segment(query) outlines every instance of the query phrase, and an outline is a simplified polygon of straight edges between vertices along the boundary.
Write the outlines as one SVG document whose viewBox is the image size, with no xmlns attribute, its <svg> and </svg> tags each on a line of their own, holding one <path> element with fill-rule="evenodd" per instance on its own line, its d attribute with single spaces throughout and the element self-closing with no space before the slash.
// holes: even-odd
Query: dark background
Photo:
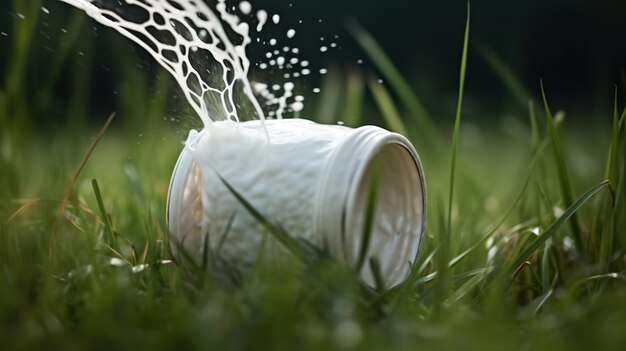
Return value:
<svg viewBox="0 0 626 351">
<path fill-rule="evenodd" d="M 626 63 L 626 1 L 616 0 L 583 1 L 579 0 L 476 0 L 471 2 L 471 45 L 468 65 L 467 96 L 478 98 L 482 105 L 499 104 L 507 100 L 508 93 L 480 54 L 478 48 L 487 46 L 494 50 L 510 67 L 535 97 L 539 94 L 539 80 L 543 78 L 547 91 L 557 107 L 570 109 L 597 110 L 612 103 L 614 84 L 621 84 L 623 98 Z M 345 18 L 355 18 L 373 34 L 417 89 L 426 104 L 437 111 L 437 105 L 428 102 L 443 99 L 447 101 L 456 96 L 458 85 L 458 74 L 467 2 L 456 0 L 431 1 L 373 0 L 349 1 L 320 0 L 316 1 L 293 1 L 292 12 L 296 18 L 304 16 L 308 19 L 323 18 L 324 27 L 307 26 L 303 35 L 314 37 L 317 30 L 342 33 L 342 44 L 347 51 L 335 56 L 361 55 L 342 25 Z M 265 0 L 266 7 L 285 10 L 286 6 L 281 2 Z"/>
<path fill-rule="evenodd" d="M 475 0 L 471 2 L 471 43 L 466 90 L 468 109 L 474 109 L 476 115 L 490 116 L 500 114 L 514 104 L 509 93 L 480 54 L 479 48 L 490 47 L 506 62 L 535 99 L 539 92 L 539 79 L 543 80 L 555 109 L 565 109 L 578 120 L 586 120 L 611 109 L 615 84 L 619 86 L 622 99 L 626 77 L 626 1 L 616 0 L 573 1 L 559 0 L 534 0 L 520 1 Z M 268 29 L 263 36 L 282 35 L 289 27 L 298 30 L 292 44 L 301 48 L 303 55 L 317 66 L 342 70 L 362 59 L 366 62 L 360 66 L 364 71 L 375 70 L 345 28 L 345 21 L 350 18 L 356 20 L 378 40 L 435 116 L 447 116 L 454 106 L 458 84 L 458 73 L 467 2 L 456 0 L 423 1 L 389 0 L 339 0 L 293 1 L 260 0 L 252 2 L 254 7 L 267 9 L 271 13 L 279 13 L 282 19 L 280 25 Z M 89 20 L 73 50 L 73 57 L 63 69 L 62 75 L 79 65 L 91 64 L 96 87 L 91 94 L 92 105 L 97 109 L 110 110 L 115 88 L 112 71 L 111 56 L 115 55 L 109 44 L 118 35 Z M 34 42 L 27 64 L 30 68 L 29 85 L 36 92 L 38 79 L 46 68 L 47 58 L 64 39 L 59 28 L 65 28 L 74 10 L 56 0 L 45 0 L 44 4 L 51 14 L 43 14 L 36 20 L 43 23 L 34 34 Z M 6 75 L 7 59 L 10 55 L 14 21 L 20 21 L 13 11 L 11 1 L 2 0 L 0 4 L 0 31 L 9 35 L 0 37 L 0 82 Z M 62 117 L 64 93 L 69 89 L 62 80 L 55 91 L 57 103 L 46 120 Z M 320 37 L 329 38 L 339 34 L 339 48 L 323 54 L 319 52 Z M 154 70 L 151 59 L 136 49 L 135 58 L 142 69 Z M 320 76 L 314 74 L 305 85 L 316 86 Z M 253 58 L 262 56 L 263 50 L 253 47 L 250 53 Z"/>
</svg>

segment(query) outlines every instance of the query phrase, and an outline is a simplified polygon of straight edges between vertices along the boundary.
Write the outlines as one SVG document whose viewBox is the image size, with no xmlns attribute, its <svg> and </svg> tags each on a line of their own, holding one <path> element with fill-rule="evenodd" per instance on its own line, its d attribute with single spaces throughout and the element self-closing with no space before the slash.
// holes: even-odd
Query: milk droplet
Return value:
<svg viewBox="0 0 626 351">
<path fill-rule="evenodd" d="M 308 75 L 310 74 L 310 70 L 308 69 L 304 69 L 301 71 L 302 75 Z"/>
<path fill-rule="evenodd" d="M 275 83 L 272 87 L 272 90 L 276 91 L 280 89 L 280 85 L 276 84 Z"/>
<path fill-rule="evenodd" d="M 307 67 L 309 64 L 309 62 L 305 60 L 302 60 L 304 61 L 300 61 L 302 62 L 300 63 L 302 67 Z"/>
<path fill-rule="evenodd" d="M 362 64 L 363 62 L 363 60 L 362 59 L 358 59 L 357 62 L 358 64 Z"/>
<path fill-rule="evenodd" d="M 276 45 L 277 41 L 276 39 L 272 38 L 272 40 L 271 38 L 269 42 L 272 46 Z"/>
<path fill-rule="evenodd" d="M 145 270 L 145 269 L 149 267 L 149 265 L 147 264 L 142 264 L 134 266 L 131 268 L 132 273 L 136 274 L 141 272 Z"/>
<path fill-rule="evenodd" d="M 44 14 L 48 14 L 50 13 L 48 9 L 44 7 L 41 7 L 42 12 L 46 13 Z"/>
<path fill-rule="evenodd" d="M 278 14 L 274 14 L 272 17 L 272 20 L 274 24 L 278 24 L 280 20 L 280 16 Z"/>
<path fill-rule="evenodd" d="M 126 262 L 121 259 L 114 257 L 112 258 L 110 258 L 109 264 L 112 266 L 117 266 L 117 267 L 126 265 Z"/>
<path fill-rule="evenodd" d="M 261 63 L 259 66 L 260 69 L 264 70 L 268 67 L 266 63 Z"/>
<path fill-rule="evenodd" d="M 290 63 L 293 65 L 297 64 L 299 60 L 297 59 L 299 58 L 294 58 L 296 57 L 290 59 Z"/>
<path fill-rule="evenodd" d="M 327 73 L 327 70 L 323 68 L 319 70 L 319 73 L 323 75 Z"/>
<path fill-rule="evenodd" d="M 321 46 L 323 47 L 320 47 L 320 51 L 323 52 L 325 52 L 329 49 L 325 46 Z"/>
<path fill-rule="evenodd" d="M 287 32 L 287 37 L 289 38 L 293 38 L 295 35 L 296 31 L 293 29 L 289 29 Z"/>
<path fill-rule="evenodd" d="M 337 44 L 333 42 L 334 43 L 332 43 L 329 45 L 333 48 L 337 46 Z"/>
<path fill-rule="evenodd" d="M 298 95 L 294 97 L 295 101 L 301 102 L 304 101 L 304 97 L 300 95 Z"/>
<path fill-rule="evenodd" d="M 18 18 L 22 19 L 22 20 L 26 18 L 23 14 L 19 13 L 16 14 Z"/>
<path fill-rule="evenodd" d="M 247 1 L 243 1 L 239 3 L 239 10 L 240 10 L 242 14 L 247 15 L 251 13 L 252 8 L 251 4 Z"/>
<path fill-rule="evenodd" d="M 314 88 L 313 91 L 315 94 L 320 93 L 320 89 L 318 88 Z"/>
<path fill-rule="evenodd" d="M 257 32 L 258 32 L 262 31 L 263 27 L 265 24 L 267 20 L 267 16 L 268 16 L 267 12 L 263 10 L 260 10 L 257 12 L 257 16 L 258 24 L 256 28 Z"/>
<path fill-rule="evenodd" d="M 300 112 L 304 108 L 304 104 L 301 102 L 294 102 L 291 106 L 294 112 Z"/>
<path fill-rule="evenodd" d="M 276 60 L 278 65 L 280 66 L 284 65 L 285 61 L 285 58 L 283 57 L 278 57 Z"/>
<path fill-rule="evenodd" d="M 293 48 L 292 51 L 292 53 L 297 54 L 299 53 L 299 49 L 297 48 Z"/>
</svg>

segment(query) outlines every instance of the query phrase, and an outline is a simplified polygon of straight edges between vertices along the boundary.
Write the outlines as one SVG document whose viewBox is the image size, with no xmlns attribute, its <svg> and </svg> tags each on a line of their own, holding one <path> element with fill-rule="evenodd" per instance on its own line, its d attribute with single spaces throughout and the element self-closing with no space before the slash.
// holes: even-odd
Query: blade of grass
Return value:
<svg viewBox="0 0 626 351">
<path fill-rule="evenodd" d="M 542 291 L 545 292 L 550 289 L 550 279 L 549 275 L 550 273 L 550 269 L 549 265 L 550 263 L 549 259 L 551 243 L 549 240 L 545 242 L 541 263 L 541 275 Z"/>
<path fill-rule="evenodd" d="M 362 105 L 364 92 L 364 87 L 363 76 L 359 70 L 352 68 L 347 71 L 345 103 L 340 118 L 348 127 L 358 127 Z"/>
<path fill-rule="evenodd" d="M 435 303 L 435 310 L 439 311 L 447 299 L 449 295 L 451 287 L 450 270 L 448 267 L 448 262 L 450 254 L 450 244 L 451 236 L 446 225 L 446 214 L 443 202 L 442 200 L 438 205 L 438 210 L 439 234 L 437 240 L 438 249 L 435 261 L 436 272 L 428 276 L 436 277 L 434 289 Z"/>
<path fill-rule="evenodd" d="M 219 255 L 232 228 L 236 214 L 237 213 L 233 213 L 229 218 L 223 234 L 220 239 L 216 247 L 215 251 L 215 255 Z"/>
<path fill-rule="evenodd" d="M 614 234 L 616 208 L 615 197 L 610 197 L 606 204 L 606 214 L 602 229 L 599 258 L 600 268 L 600 272 L 608 272 L 610 268 L 610 259 L 613 252 L 613 247 L 615 239 Z M 621 124 L 620 118 L 618 112 L 618 91 L 616 86 L 615 88 L 614 103 L 612 125 L 611 141 L 609 147 L 605 177 L 609 179 L 611 186 L 619 186 L 619 139 Z M 597 207 L 602 208 L 602 203 Z"/>
<path fill-rule="evenodd" d="M 480 272 L 475 275 L 471 278 L 465 283 L 457 289 L 454 292 L 449 299 L 449 301 L 458 301 L 468 294 L 486 280 L 493 270 L 493 267 L 487 267 L 480 270 Z"/>
<path fill-rule="evenodd" d="M 375 257 L 373 257 L 369 259 L 369 266 L 375 282 L 375 287 L 376 291 L 380 294 L 384 292 L 385 288 L 384 279 L 383 279 L 379 260 Z"/>
<path fill-rule="evenodd" d="M 550 287 L 549 289 L 545 291 L 545 293 L 540 296 L 537 300 L 538 301 L 535 308 L 533 312 L 534 314 L 538 314 L 549 299 L 553 296 L 554 292 L 554 287 Z M 554 282 L 556 283 L 556 278 Z"/>
<path fill-rule="evenodd" d="M 109 237 L 110 246 L 115 247 L 116 238 L 111 221 L 110 217 L 104 205 L 99 186 L 97 181 L 94 177 L 92 180 L 92 185 L 94 193 L 95 194 L 98 206 L 101 213 L 102 219 L 105 225 L 106 231 Z"/>
<path fill-rule="evenodd" d="M 468 254 L 482 245 L 497 231 L 511 215 L 522 199 L 525 194 L 529 184 L 533 177 L 533 173 L 537 163 L 540 159 L 544 148 L 546 147 L 547 143 L 542 143 L 536 152 L 529 166 L 530 170 L 521 188 L 512 204 L 507 211 L 497 223 L 491 227 L 492 228 L 468 249 L 454 258 L 448 263 L 449 267 L 453 267 L 465 258 Z"/>
<path fill-rule="evenodd" d="M 40 15 L 41 0 L 33 0 L 31 1 L 12 1 L 12 8 L 13 12 L 24 15 L 30 20 L 22 20 L 16 17 L 13 22 L 13 35 L 12 46 L 10 50 L 10 68 L 6 71 L 5 88 L 5 96 L 0 103 L 0 128 L 5 129 L 4 122 L 9 122 L 8 118 L 15 116 L 26 118 L 32 114 L 27 113 L 28 109 L 31 105 L 28 99 L 29 94 L 24 91 L 24 86 L 25 82 L 24 75 L 27 69 L 27 65 L 29 54 L 32 49 L 33 35 L 39 23 L 38 19 Z M 27 125 L 26 121 L 21 118 L 19 125 Z"/>
<path fill-rule="evenodd" d="M 379 164 L 376 159 L 372 164 L 372 174 L 369 186 L 367 201 L 365 211 L 364 224 L 361 236 L 361 244 L 359 250 L 359 254 L 356 268 L 357 272 L 360 272 L 365 262 L 370 243 L 376 214 L 376 210 L 378 187 L 378 180 L 380 172 Z"/>
<path fill-rule="evenodd" d="M 459 131 L 461 124 L 461 112 L 463 104 L 463 92 L 465 88 L 465 75 L 467 67 L 467 48 L 469 44 L 470 14 L 470 6 L 468 1 L 467 8 L 467 16 L 465 24 L 465 34 L 463 38 L 463 49 L 461 57 L 461 66 L 459 74 L 459 93 L 456 110 L 456 116 L 454 122 L 454 130 L 452 136 L 452 153 L 450 169 L 450 177 L 448 199 L 448 206 L 447 215 L 442 214 L 443 220 L 441 233 L 439 237 L 439 254 L 436 285 L 434 289 L 437 301 L 436 308 L 441 308 L 442 304 L 447 300 L 450 289 L 449 272 L 450 240 L 452 236 L 452 210 L 454 198 L 454 186 L 456 175 L 456 170 L 457 156 L 459 145 Z"/>
<path fill-rule="evenodd" d="M 368 85 L 378 108 L 391 131 L 405 135 L 407 135 L 407 130 L 392 99 L 384 85 L 380 84 L 372 75 L 368 80 Z"/>
<path fill-rule="evenodd" d="M 623 136 L 624 142 L 622 143 L 623 147 L 621 162 L 622 164 L 622 176 L 618 188 L 621 188 L 617 195 L 616 206 L 616 212 L 623 208 L 625 212 L 618 216 L 615 217 L 622 220 L 626 219 L 626 106 L 625 106 L 621 115 L 620 119 L 620 123 L 623 127 Z M 625 223 L 621 222 L 620 224 L 622 225 Z"/>
<path fill-rule="evenodd" d="M 570 207 L 573 203 L 572 190 L 562 146 L 555 121 L 549 107 L 546 96 L 543 84 L 543 81 L 540 82 L 545 115 L 547 121 L 548 131 L 551 139 L 558 172 L 559 183 L 565 207 Z M 575 245 L 579 253 L 583 255 L 585 254 L 585 248 L 582 240 L 580 227 L 578 222 L 576 213 L 572 213 L 572 218 L 570 224 Z"/>
<path fill-rule="evenodd" d="M 616 86 L 615 90 L 613 112 L 612 127 L 611 140 L 609 148 L 609 153 L 607 159 L 607 164 L 605 177 L 610 180 L 611 184 L 617 186 L 618 182 L 619 172 L 619 150 L 618 152 L 619 144 L 619 136 L 620 132 L 621 124 L 620 118 L 618 112 L 618 92 Z"/>
<path fill-rule="evenodd" d="M 376 67 L 390 84 L 390 85 L 416 122 L 420 131 L 436 146 L 442 146 L 443 142 L 439 133 L 433 122 L 431 117 L 424 107 L 420 99 L 413 91 L 410 86 L 374 37 L 364 29 L 354 20 L 348 20 L 346 23 L 347 28 L 360 46 L 372 60 Z"/>
<path fill-rule="evenodd" d="M 214 266 L 214 256 L 212 255 L 210 243 L 210 237 L 208 232 L 204 235 L 202 255 L 201 267 L 203 275 L 206 275 Z"/>
<path fill-rule="evenodd" d="M 219 178 L 229 191 L 248 212 L 256 220 L 267 229 L 269 233 L 289 250 L 295 256 L 302 260 L 306 264 L 311 264 L 313 260 L 311 259 L 309 251 L 304 248 L 301 243 L 296 240 L 280 226 L 273 223 L 265 216 L 263 215 L 253 206 L 236 190 L 218 173 Z"/>
<path fill-rule="evenodd" d="M 573 284 L 569 291 L 570 298 L 575 297 L 579 289 L 583 287 L 587 284 L 592 282 L 604 280 L 618 280 L 622 281 L 626 283 L 626 275 L 620 273 L 613 272 L 609 273 L 596 275 L 584 278 L 579 280 Z"/>
<path fill-rule="evenodd" d="M 73 15 L 68 27 L 66 35 L 60 40 L 58 45 L 56 45 L 54 53 L 47 68 L 45 77 L 43 80 L 42 89 L 41 89 L 44 94 L 43 98 L 45 99 L 42 105 L 46 106 L 50 97 L 50 92 L 57 81 L 59 74 L 81 33 L 84 33 L 83 27 L 87 17 L 81 11 L 76 11 Z"/>
<path fill-rule="evenodd" d="M 267 250 L 267 240 L 269 236 L 268 229 L 264 228 L 256 259 L 253 265 L 253 275 L 259 277 L 262 270 L 263 265 L 265 262 L 265 258 Z"/>
<path fill-rule="evenodd" d="M 490 68 L 493 70 L 516 100 L 522 107 L 526 105 L 530 99 L 530 94 L 521 82 L 516 76 L 512 69 L 502 60 L 492 48 L 486 45 L 481 45 L 479 48 L 479 52 L 485 60 Z"/>
<path fill-rule="evenodd" d="M 597 193 L 604 188 L 608 186 L 609 182 L 605 180 L 590 189 L 576 200 L 565 212 L 521 252 L 512 262 L 506 272 L 513 280 L 513 276 L 526 261 L 548 240 L 552 238 L 565 223 L 590 199 Z"/>
<path fill-rule="evenodd" d="M 49 243 L 49 259 L 52 260 L 56 243 L 58 228 L 75 186 L 79 176 L 93 151 L 107 130 L 109 126 L 115 117 L 115 113 L 112 113 L 107 119 L 105 123 L 91 143 L 84 154 L 79 164 L 79 165 L 66 189 L 63 199 L 59 208 L 55 222 L 53 225 L 51 237 Z"/>
<path fill-rule="evenodd" d="M 449 190 L 447 216 L 447 220 L 445 230 L 446 236 L 451 237 L 452 233 L 452 212 L 454 196 L 454 187 L 455 183 L 457 158 L 459 139 L 459 133 L 464 90 L 466 72 L 467 62 L 467 54 L 469 41 L 470 19 L 470 6 L 468 2 L 467 9 L 467 14 L 463 46 L 460 71 L 459 88 L 457 107 L 452 142 L 451 171 L 450 170 Z M 448 252 L 443 252 L 444 256 L 448 255 Z M 440 268 L 445 269 L 445 267 Z"/>
<path fill-rule="evenodd" d="M 147 242 L 144 247 L 144 251 L 143 249 L 139 262 L 141 264 L 147 263 L 146 262 L 147 258 L 150 244 Z"/>
<path fill-rule="evenodd" d="M 338 116 L 340 103 L 344 87 L 344 83 L 341 76 L 338 72 L 339 68 L 330 67 L 327 75 L 324 75 L 317 105 L 316 115 L 320 122 L 329 124 L 337 122 L 343 116 Z"/>
<path fill-rule="evenodd" d="M 541 134 L 539 128 L 536 117 L 535 110 L 534 102 L 531 100 L 528 101 L 529 117 L 531 128 L 531 144 L 535 152 L 540 146 Z"/>
<path fill-rule="evenodd" d="M 74 137 L 78 139 L 82 130 L 84 130 L 88 120 L 88 114 L 92 83 L 93 69 L 92 70 L 93 62 L 95 57 L 93 40 L 90 38 L 81 38 L 81 49 L 86 54 L 74 54 L 80 58 L 82 64 L 72 69 L 71 88 L 72 93 L 69 104 L 68 110 L 66 113 L 68 124 L 68 129 L 74 131 Z"/>
</svg>

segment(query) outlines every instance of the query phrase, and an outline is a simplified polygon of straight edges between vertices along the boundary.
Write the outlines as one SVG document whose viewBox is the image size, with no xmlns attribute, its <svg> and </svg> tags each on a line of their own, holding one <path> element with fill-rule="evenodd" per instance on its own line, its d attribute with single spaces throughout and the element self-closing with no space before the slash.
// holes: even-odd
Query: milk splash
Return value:
<svg viewBox="0 0 626 351">
<path fill-rule="evenodd" d="M 286 99 L 292 96 L 293 82 L 286 83 L 285 96 L 279 97 L 269 94 L 257 85 L 254 91 L 248 75 L 251 64 L 246 54 L 246 48 L 251 43 L 249 24 L 242 21 L 235 15 L 227 12 L 226 0 L 218 0 L 216 5 L 217 15 L 201 0 L 60 0 L 85 11 L 87 15 L 104 25 L 112 28 L 139 45 L 152 55 L 157 62 L 171 73 L 181 87 L 185 97 L 207 127 L 216 121 L 228 120 L 237 122 L 242 114 L 251 118 L 266 119 L 261 105 L 255 95 L 255 91 L 267 99 L 266 105 L 278 105 L 277 111 L 269 114 L 281 118 L 287 104 Z M 267 12 L 259 9 L 256 14 L 258 20 L 257 31 L 261 31 L 267 20 Z M 249 14 L 252 10 L 251 4 L 243 0 L 240 4 L 240 11 L 244 14 Z M 293 110 L 301 110 L 301 102 L 297 100 Z"/>
</svg>

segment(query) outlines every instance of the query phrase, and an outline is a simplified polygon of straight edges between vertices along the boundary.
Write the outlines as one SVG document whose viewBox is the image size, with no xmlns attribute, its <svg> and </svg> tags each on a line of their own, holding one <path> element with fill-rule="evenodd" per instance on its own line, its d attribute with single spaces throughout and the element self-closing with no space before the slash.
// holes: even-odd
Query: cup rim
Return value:
<svg viewBox="0 0 626 351">
<path fill-rule="evenodd" d="M 364 126 L 353 130 L 332 153 L 326 163 L 318 193 L 314 232 L 316 233 L 318 242 L 335 256 L 343 259 L 350 265 L 354 265 L 346 251 L 348 246 L 344 243 L 349 242 L 351 233 L 348 222 L 348 217 L 353 208 L 359 185 L 366 174 L 371 161 L 387 146 L 394 145 L 402 148 L 407 151 L 414 164 L 417 173 L 421 194 L 414 195 L 420 197 L 422 211 L 419 219 L 419 226 L 416 230 L 417 242 L 413 242 L 416 251 L 408 256 L 409 262 L 415 262 L 418 256 L 425 227 L 427 204 L 426 187 L 424 173 L 421 161 L 415 149 L 405 136 L 374 126 Z M 399 276 L 402 270 L 394 269 L 392 273 L 386 277 L 386 285 L 394 286 L 402 282 L 407 276 Z"/>
</svg>

